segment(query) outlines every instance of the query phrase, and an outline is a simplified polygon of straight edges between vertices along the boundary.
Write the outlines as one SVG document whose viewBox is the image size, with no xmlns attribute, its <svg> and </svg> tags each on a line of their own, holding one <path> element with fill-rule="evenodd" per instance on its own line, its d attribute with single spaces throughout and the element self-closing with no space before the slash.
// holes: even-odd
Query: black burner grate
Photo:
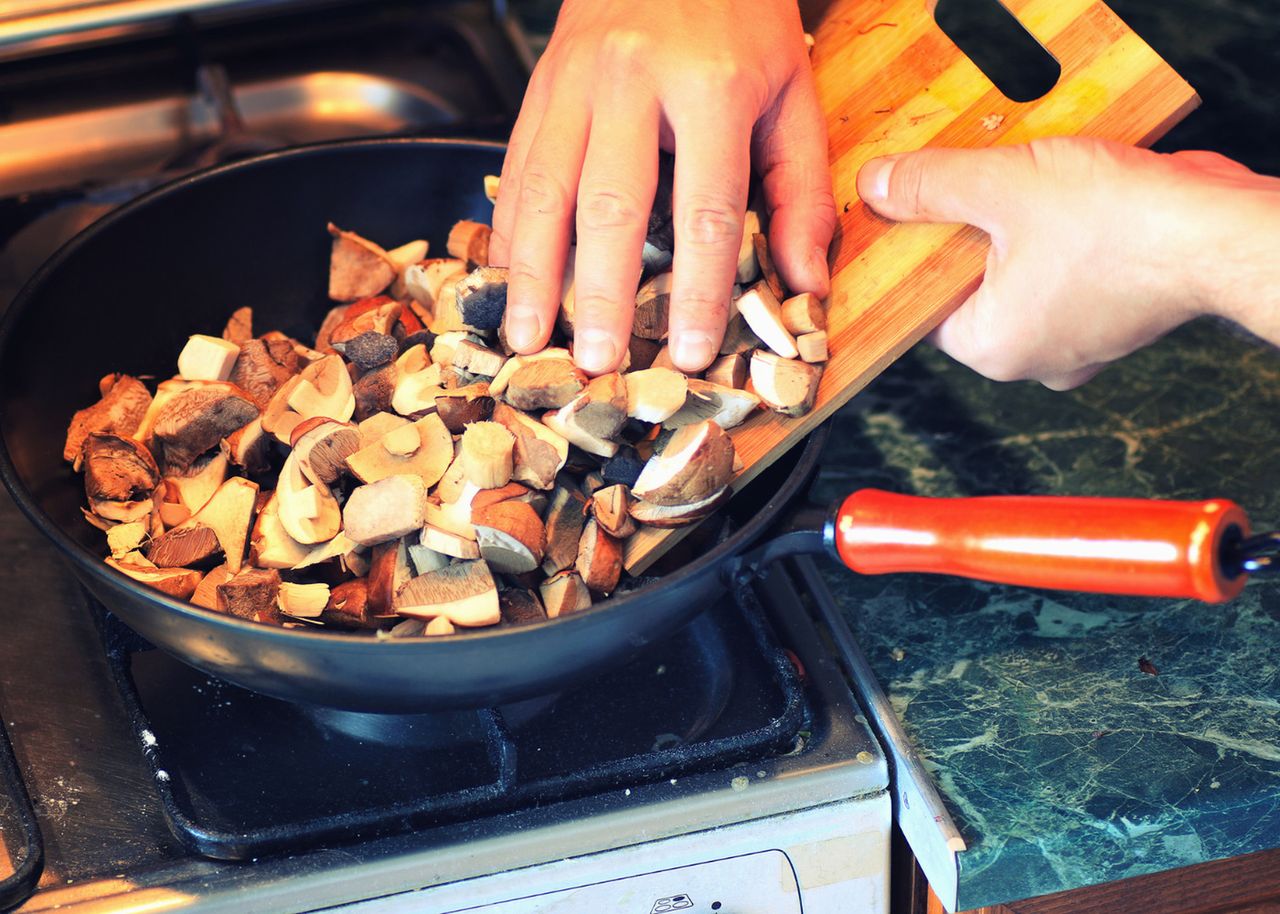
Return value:
<svg viewBox="0 0 1280 914">
<path fill-rule="evenodd" d="M 219 859 L 237 859 L 429 827 L 660 780 L 790 750 L 808 715 L 804 695 L 791 664 L 766 628 L 754 591 L 745 588 L 735 599 L 726 598 L 667 641 L 582 688 L 494 710 L 386 716 L 310 708 L 259 695 L 206 676 L 150 646 L 104 611 L 101 626 L 113 669 L 174 834 L 194 852 Z"/>
<path fill-rule="evenodd" d="M 43 867 L 43 844 L 37 821 L 15 759 L 4 724 L 0 721 L 0 846 L 7 852 L 8 866 L 0 870 L 0 910 L 7 910 L 18 905 L 28 897 L 35 888 Z"/>
</svg>

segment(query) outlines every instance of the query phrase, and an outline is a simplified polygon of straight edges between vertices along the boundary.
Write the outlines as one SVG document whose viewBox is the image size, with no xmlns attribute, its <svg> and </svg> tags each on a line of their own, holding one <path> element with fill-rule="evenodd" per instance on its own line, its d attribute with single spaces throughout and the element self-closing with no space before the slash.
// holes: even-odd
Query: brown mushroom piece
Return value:
<svg viewBox="0 0 1280 914">
<path fill-rule="evenodd" d="M 134 435 L 151 405 L 152 396 L 142 382 L 128 375 L 111 375 L 103 379 L 102 398 L 92 406 L 77 411 L 71 420 L 63 452 L 63 458 L 78 468 L 85 439 L 94 432 L 128 437 Z"/>
<path fill-rule="evenodd" d="M 216 588 L 217 606 L 218 611 L 242 618 L 260 622 L 276 623 L 280 621 L 277 601 L 281 582 L 279 572 L 273 569 L 252 569 L 230 577 Z"/>
<path fill-rule="evenodd" d="M 464 278 L 458 281 L 455 288 L 456 306 L 464 324 L 479 330 L 495 330 L 501 326 L 506 307 L 508 272 L 505 267 L 486 266 L 478 267 Z M 484 258 L 487 262 L 487 247 Z"/>
<path fill-rule="evenodd" d="M 503 573 L 522 574 L 536 569 L 542 564 L 546 542 L 546 536 L 543 522 L 528 504 L 514 500 L 508 500 L 473 511 L 472 518 L 481 555 L 492 569 Z"/>
<path fill-rule="evenodd" d="M 665 506 L 686 505 L 703 501 L 730 482 L 734 472 L 734 449 L 732 440 L 714 421 L 707 420 L 679 429 L 669 440 L 663 450 L 650 458 L 633 488 L 633 495 L 652 504 Z"/>
<path fill-rule="evenodd" d="M 575 561 L 582 530 L 586 520 L 585 515 L 586 501 L 579 491 L 564 485 L 558 485 L 554 491 L 545 516 L 546 545 L 542 567 L 544 573 L 551 575 L 572 567 Z"/>
<path fill-rule="evenodd" d="M 791 359 L 784 359 L 772 353 L 757 351 L 751 358 L 751 377 L 754 390 L 771 409 L 781 414 L 794 417 L 804 415 L 811 410 L 815 401 L 822 372 L 822 365 Z"/>
<path fill-rule="evenodd" d="M 589 590 L 594 593 L 607 595 L 617 587 L 622 568 L 622 553 L 620 541 L 604 530 L 596 519 L 592 518 L 586 522 L 580 540 L 575 567 Z"/>
<path fill-rule="evenodd" d="M 221 440 L 259 416 L 258 408 L 245 396 L 224 388 L 202 386 L 178 393 L 164 405 L 156 418 L 153 435 L 161 447 L 166 467 L 178 471 L 185 470 L 202 454 L 219 446 Z"/>
<path fill-rule="evenodd" d="M 501 621 L 501 614 L 497 588 L 488 565 L 483 559 L 461 562 L 410 580 L 396 597 L 395 610 L 401 615 L 417 618 L 445 617 L 454 625 L 462 627 L 475 627 L 493 625 Z"/>
<path fill-rule="evenodd" d="M 397 278 L 395 266 L 384 249 L 353 232 L 345 231 L 330 223 L 328 229 L 333 238 L 331 251 L 328 295 L 334 301 L 353 301 L 379 294 Z"/>
<path fill-rule="evenodd" d="M 105 561 L 109 566 L 135 580 L 155 588 L 170 596 L 179 599 L 190 599 L 202 578 L 200 571 L 184 568 L 162 568 L 149 567 L 107 556 Z"/>
<path fill-rule="evenodd" d="M 704 519 L 713 513 L 729 500 L 732 494 L 731 489 L 726 486 L 704 499 L 690 504 L 670 506 L 662 506 L 638 500 L 632 502 L 629 509 L 632 517 L 637 523 L 662 529 L 685 526 Z"/>
<path fill-rule="evenodd" d="M 104 433 L 94 433 L 87 437 L 83 446 L 86 494 L 91 502 L 134 502 L 151 498 L 161 482 L 160 472 L 151 454 L 144 446 L 130 438 Z"/>
<path fill-rule="evenodd" d="M 662 423 L 665 428 L 675 429 L 709 419 L 715 421 L 723 430 L 733 428 L 745 421 L 760 404 L 760 397 L 749 391 L 726 387 L 698 379 L 688 379 L 688 393 L 684 406 Z"/>
<path fill-rule="evenodd" d="M 621 484 L 616 484 L 597 489 L 592 496 L 592 514 L 603 530 L 615 538 L 624 539 L 635 533 L 635 523 L 629 514 L 630 494 L 628 486 Z"/>
<path fill-rule="evenodd" d="M 592 602 L 591 593 L 579 574 L 572 570 L 566 570 L 549 578 L 540 585 L 539 592 L 548 618 L 553 618 L 590 608 Z"/>
<path fill-rule="evenodd" d="M 566 405 L 587 386 L 587 377 L 570 359 L 528 359 L 511 376 L 502 394 L 506 402 L 516 408 L 527 411 L 546 409 L 559 409 Z"/>
<path fill-rule="evenodd" d="M 493 421 L 500 423 L 510 431 L 515 439 L 513 454 L 513 479 L 539 489 L 549 489 L 554 485 L 557 473 L 563 468 L 568 458 L 569 444 L 565 438 L 534 419 L 503 403 L 496 403 L 493 414 Z"/>
</svg>

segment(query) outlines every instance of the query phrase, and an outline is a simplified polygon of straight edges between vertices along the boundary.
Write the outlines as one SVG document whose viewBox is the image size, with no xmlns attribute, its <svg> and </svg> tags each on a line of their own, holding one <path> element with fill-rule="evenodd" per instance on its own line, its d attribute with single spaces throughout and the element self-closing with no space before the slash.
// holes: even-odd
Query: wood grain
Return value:
<svg viewBox="0 0 1280 914">
<path fill-rule="evenodd" d="M 1194 91 L 1160 57 L 1102 3 L 1089 0 L 1004 0 L 1005 5 L 1058 60 L 1063 70 L 1058 84 L 1040 100 L 1021 104 L 1007 100 L 935 24 L 926 0 L 837 0 L 829 5 L 815 33 L 813 63 L 820 101 L 827 114 L 830 158 L 839 222 L 830 255 L 833 275 L 829 311 L 830 355 L 814 411 L 796 420 L 762 412 L 731 433 L 745 468 L 733 484 L 739 490 L 846 402 L 967 298 L 980 282 L 987 251 L 986 235 L 965 225 L 892 224 L 871 213 L 856 196 L 856 173 L 870 157 L 928 146 L 988 147 L 1056 135 L 1087 135 L 1142 145 L 1152 143 L 1199 103 Z M 627 542 L 626 570 L 639 574 L 692 528 L 664 531 L 644 528 Z"/>
</svg>

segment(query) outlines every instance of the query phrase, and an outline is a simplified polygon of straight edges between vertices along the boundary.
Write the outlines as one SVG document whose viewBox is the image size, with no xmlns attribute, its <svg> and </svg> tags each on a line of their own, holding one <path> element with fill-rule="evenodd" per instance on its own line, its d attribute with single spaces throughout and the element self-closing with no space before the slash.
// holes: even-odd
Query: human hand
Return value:
<svg viewBox="0 0 1280 914">
<path fill-rule="evenodd" d="M 614 370 L 627 350 L 648 219 L 657 186 L 659 148 L 676 152 L 673 209 L 675 244 L 669 327 L 672 362 L 687 371 L 701 370 L 715 358 L 726 325 L 754 156 L 771 216 L 770 251 L 783 280 L 792 290 L 828 294 L 827 253 L 835 223 L 824 119 L 819 109 L 795 0 L 668 0 L 662 4 L 566 0 L 551 40 L 532 77 L 502 170 L 490 255 L 494 264 L 510 266 L 505 337 L 515 351 L 529 353 L 544 347 L 553 327 L 572 226 L 576 225 L 574 357 L 591 374 Z"/>
<path fill-rule="evenodd" d="M 1280 344 L 1280 300 L 1274 266 L 1280 241 L 1280 180 L 1263 176 L 1214 153 L 1192 152 L 1164 155 L 1100 140 L 1060 138 L 982 150 L 930 149 L 872 160 L 858 174 L 859 196 L 878 213 L 901 221 L 968 222 L 992 236 L 985 276 L 979 289 L 935 330 L 931 338 L 939 349 L 995 380 L 1035 379 L 1056 390 L 1084 384 L 1108 363 L 1150 343 L 1186 320 L 1208 312 L 1231 318 Z"/>
</svg>

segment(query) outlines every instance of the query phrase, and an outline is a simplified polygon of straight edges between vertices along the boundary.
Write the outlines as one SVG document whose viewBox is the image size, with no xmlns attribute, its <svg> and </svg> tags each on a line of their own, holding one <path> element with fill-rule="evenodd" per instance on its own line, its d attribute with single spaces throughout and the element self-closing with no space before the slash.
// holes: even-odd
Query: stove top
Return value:
<svg viewBox="0 0 1280 914">
<path fill-rule="evenodd" d="M 298 705 L 259 695 L 208 677 L 148 645 L 103 610 L 97 610 L 110 664 L 140 746 L 151 767 L 166 821 L 188 851 L 221 859 L 245 859 L 280 850 L 299 851 L 321 843 L 417 829 L 572 797 L 626 788 L 789 751 L 808 727 L 809 710 L 795 669 L 766 629 L 757 607 L 725 599 L 669 640 L 584 687 L 493 710 L 407 715 L 365 714 Z"/>
</svg>

